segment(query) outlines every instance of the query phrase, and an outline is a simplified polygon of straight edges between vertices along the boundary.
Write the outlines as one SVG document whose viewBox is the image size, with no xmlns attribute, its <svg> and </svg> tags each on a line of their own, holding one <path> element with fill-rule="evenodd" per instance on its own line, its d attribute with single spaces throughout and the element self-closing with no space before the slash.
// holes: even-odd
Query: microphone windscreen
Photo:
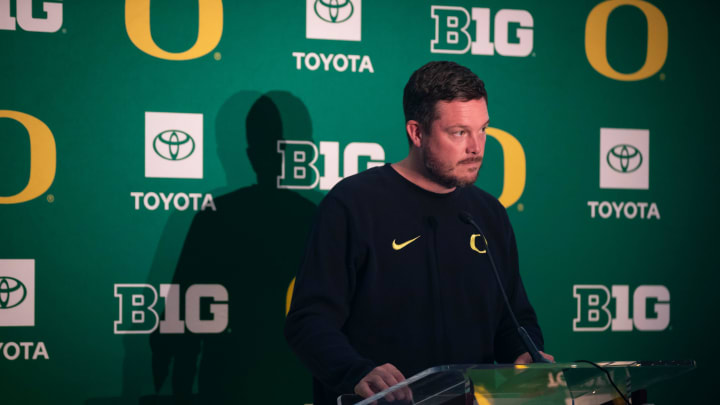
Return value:
<svg viewBox="0 0 720 405">
<path fill-rule="evenodd" d="M 473 219 L 471 215 L 467 212 L 466 211 L 462 211 L 459 213 L 459 217 L 461 221 L 469 225 L 472 225 Z"/>
</svg>

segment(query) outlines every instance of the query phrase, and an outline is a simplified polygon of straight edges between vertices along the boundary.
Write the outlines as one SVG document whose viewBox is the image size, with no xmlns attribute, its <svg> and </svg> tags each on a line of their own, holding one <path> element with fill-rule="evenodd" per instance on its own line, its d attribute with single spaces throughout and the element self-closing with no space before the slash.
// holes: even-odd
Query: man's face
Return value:
<svg viewBox="0 0 720 405">
<path fill-rule="evenodd" d="M 461 187 L 474 184 L 482 163 L 486 138 L 486 129 L 489 123 L 489 115 L 485 98 L 477 100 L 463 101 L 439 101 L 435 106 L 435 118 L 430 127 L 429 134 L 423 134 L 421 148 L 424 164 L 427 170 L 429 178 L 436 183 L 448 188 Z"/>
</svg>

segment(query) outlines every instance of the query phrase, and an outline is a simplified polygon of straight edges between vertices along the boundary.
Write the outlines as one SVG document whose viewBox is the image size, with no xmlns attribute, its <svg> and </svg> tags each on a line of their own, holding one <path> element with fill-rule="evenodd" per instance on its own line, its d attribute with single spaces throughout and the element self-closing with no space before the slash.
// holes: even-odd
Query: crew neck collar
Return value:
<svg viewBox="0 0 720 405">
<path fill-rule="evenodd" d="M 453 191 L 446 193 L 437 193 L 426 189 L 421 187 L 408 179 L 401 174 L 393 167 L 391 163 L 386 163 L 384 167 L 393 176 L 399 179 L 401 182 L 417 192 L 430 196 L 430 197 L 439 199 L 444 198 L 448 198 L 457 194 L 461 187 L 456 187 Z"/>
</svg>

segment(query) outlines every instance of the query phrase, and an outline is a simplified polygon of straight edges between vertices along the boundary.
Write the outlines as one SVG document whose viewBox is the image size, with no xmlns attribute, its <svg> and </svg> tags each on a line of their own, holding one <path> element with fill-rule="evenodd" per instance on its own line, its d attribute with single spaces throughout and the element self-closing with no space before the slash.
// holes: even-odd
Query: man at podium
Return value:
<svg viewBox="0 0 720 405">
<path fill-rule="evenodd" d="M 471 70 L 451 62 L 430 62 L 413 73 L 405 87 L 403 99 L 409 154 L 402 161 L 368 170 L 340 181 L 321 202 L 308 242 L 305 257 L 297 277 L 291 307 L 284 330 L 290 346 L 314 376 L 314 404 L 334 404 L 338 395 L 353 392 L 366 398 L 428 367 L 445 364 L 531 362 L 505 304 L 491 265 L 490 253 L 517 319 L 541 351 L 543 347 L 542 334 L 520 278 L 515 237 L 505 209 L 494 197 L 474 186 L 482 162 L 489 118 L 485 85 Z M 461 220 L 466 215 L 482 229 L 482 234 Z"/>
</svg>

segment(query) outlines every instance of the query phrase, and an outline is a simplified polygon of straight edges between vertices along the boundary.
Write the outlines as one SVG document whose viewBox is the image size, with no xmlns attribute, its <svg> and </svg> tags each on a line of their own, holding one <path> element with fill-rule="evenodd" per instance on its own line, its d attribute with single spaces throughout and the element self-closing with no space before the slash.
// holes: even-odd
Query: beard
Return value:
<svg viewBox="0 0 720 405">
<path fill-rule="evenodd" d="M 478 177 L 479 169 L 474 174 L 464 178 L 460 178 L 455 170 L 464 170 L 457 165 L 469 163 L 479 163 L 481 168 L 483 158 L 480 156 L 463 160 L 455 164 L 443 162 L 427 148 L 423 148 L 422 151 L 423 162 L 429 177 L 433 181 L 447 188 L 462 187 L 473 185 Z"/>
</svg>

